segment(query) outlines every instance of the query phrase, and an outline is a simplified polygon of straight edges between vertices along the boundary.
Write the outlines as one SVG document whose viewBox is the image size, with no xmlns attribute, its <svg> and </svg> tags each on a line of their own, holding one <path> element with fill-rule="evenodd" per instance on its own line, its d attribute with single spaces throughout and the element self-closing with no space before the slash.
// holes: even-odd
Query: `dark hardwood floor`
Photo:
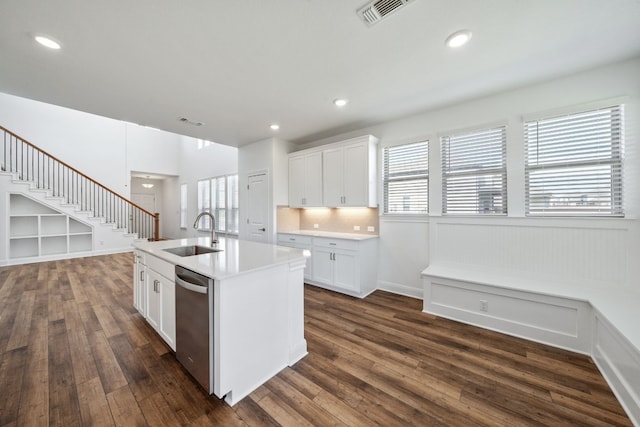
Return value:
<svg viewBox="0 0 640 427">
<path fill-rule="evenodd" d="M 590 358 L 421 313 L 421 301 L 378 291 L 362 301 L 309 286 L 305 290 L 305 333 L 310 354 L 293 367 L 284 370 L 232 408 L 216 398 L 207 396 L 176 362 L 174 355 L 132 306 L 132 254 L 113 255 L 0 268 L 0 426 L 105 426 L 109 425 L 194 426 L 298 426 L 302 425 L 395 426 L 569 425 L 573 426 L 632 425 Z"/>
</svg>

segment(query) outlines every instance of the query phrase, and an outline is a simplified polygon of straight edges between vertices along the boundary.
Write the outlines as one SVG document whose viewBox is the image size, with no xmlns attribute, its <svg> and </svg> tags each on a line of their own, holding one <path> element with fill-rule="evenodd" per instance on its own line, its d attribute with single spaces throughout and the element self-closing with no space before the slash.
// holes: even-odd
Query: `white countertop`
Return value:
<svg viewBox="0 0 640 427">
<path fill-rule="evenodd" d="M 162 250 L 183 246 L 197 245 L 210 247 L 210 237 L 198 237 L 154 242 L 141 241 L 133 244 L 136 249 L 143 251 L 175 265 L 179 265 L 212 278 L 218 280 L 270 267 L 276 265 L 289 263 L 293 261 L 301 261 L 306 259 L 302 249 L 292 248 L 226 237 L 219 237 L 219 243 L 215 247 L 222 250 L 219 252 L 183 257 Z"/>
<path fill-rule="evenodd" d="M 350 233 L 333 232 L 316 230 L 296 230 L 294 231 L 278 231 L 279 234 L 289 234 L 310 236 L 317 237 L 337 238 L 341 239 L 356 240 L 358 241 L 371 239 L 378 238 L 378 235 L 373 235 Z"/>
</svg>

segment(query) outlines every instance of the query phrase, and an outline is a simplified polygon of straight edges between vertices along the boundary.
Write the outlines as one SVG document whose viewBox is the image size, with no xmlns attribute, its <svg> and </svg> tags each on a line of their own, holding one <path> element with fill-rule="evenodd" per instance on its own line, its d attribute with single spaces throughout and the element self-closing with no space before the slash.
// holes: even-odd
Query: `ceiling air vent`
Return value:
<svg viewBox="0 0 640 427">
<path fill-rule="evenodd" d="M 413 0 L 379 0 L 368 3 L 357 11 L 358 14 L 365 23 L 370 26 L 377 23 L 399 9 L 411 2 Z"/>
</svg>

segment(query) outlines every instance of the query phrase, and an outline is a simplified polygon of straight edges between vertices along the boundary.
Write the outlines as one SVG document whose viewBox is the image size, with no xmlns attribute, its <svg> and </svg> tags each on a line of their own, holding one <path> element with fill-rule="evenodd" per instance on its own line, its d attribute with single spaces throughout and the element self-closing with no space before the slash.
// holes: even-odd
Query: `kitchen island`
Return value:
<svg viewBox="0 0 640 427">
<path fill-rule="evenodd" d="M 215 247 L 219 252 L 188 256 L 175 255 L 165 249 L 196 246 L 211 247 L 210 238 L 189 238 L 154 242 L 138 242 L 134 244 L 136 265 L 134 273 L 134 305 L 175 352 L 176 348 L 175 288 L 174 279 L 175 266 L 180 266 L 212 279 L 213 363 L 213 386 L 211 392 L 231 405 L 235 404 L 285 367 L 293 365 L 308 353 L 304 334 L 304 296 L 303 279 L 306 257 L 303 250 L 230 238 L 221 238 Z"/>
</svg>

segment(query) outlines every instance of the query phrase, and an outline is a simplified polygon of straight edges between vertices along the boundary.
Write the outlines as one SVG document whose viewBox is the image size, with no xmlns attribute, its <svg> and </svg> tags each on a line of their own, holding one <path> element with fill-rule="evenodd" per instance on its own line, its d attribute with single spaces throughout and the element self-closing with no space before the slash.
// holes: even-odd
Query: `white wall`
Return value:
<svg viewBox="0 0 640 427">
<path fill-rule="evenodd" d="M 240 238 L 248 238 L 247 217 L 248 194 L 247 189 L 248 175 L 253 173 L 266 171 L 268 175 L 269 185 L 268 206 L 270 206 L 268 219 L 269 227 L 268 234 L 269 242 L 276 242 L 276 205 L 288 205 L 288 159 L 287 155 L 290 150 L 290 143 L 274 138 L 269 138 L 264 140 L 243 146 L 239 149 L 238 160 L 240 216 Z"/>
<path fill-rule="evenodd" d="M 20 136 L 125 197 L 129 199 L 132 193 L 152 193 L 156 195 L 157 210 L 161 219 L 161 237 L 183 237 L 196 235 L 196 231 L 190 228 L 180 230 L 179 223 L 180 195 L 180 183 L 188 183 L 188 224 L 197 216 L 197 181 L 204 178 L 237 173 L 237 148 L 214 144 L 201 149 L 197 149 L 197 139 L 48 104 L 0 93 L 0 124 Z M 131 171 L 170 176 L 165 181 L 156 181 L 157 187 L 149 191 L 132 187 L 137 181 L 131 179 Z"/>
<path fill-rule="evenodd" d="M 206 147 L 198 149 L 197 139 L 182 136 L 180 146 L 178 176 L 164 180 L 163 203 L 161 213 L 161 233 L 163 237 L 172 238 L 194 237 L 203 233 L 192 228 L 193 222 L 198 213 L 197 208 L 197 181 L 213 177 L 238 173 L 238 148 L 213 143 Z M 187 183 L 187 229 L 180 229 L 180 185 Z"/>
<path fill-rule="evenodd" d="M 638 221 L 640 210 L 640 131 L 640 107 L 637 102 L 640 95 L 640 59 L 635 59 L 448 107 L 410 116 L 307 144 L 303 149 L 366 134 L 372 134 L 380 138 L 380 147 L 428 139 L 430 144 L 430 217 L 414 221 L 382 216 L 380 223 L 380 259 L 378 275 L 380 287 L 422 297 L 421 271 L 431 262 L 453 262 L 491 269 L 502 268 L 515 270 L 521 274 L 555 278 L 562 281 L 585 281 L 596 286 L 617 287 L 640 291 L 640 240 Z M 524 160 L 522 116 L 539 112 L 549 112 L 625 96 L 626 112 L 625 192 L 626 219 L 564 220 L 524 218 Z M 441 217 L 441 209 L 439 135 L 448 131 L 498 123 L 507 123 L 508 218 Z"/>
<path fill-rule="evenodd" d="M 130 194 L 129 185 L 131 171 L 141 171 L 169 175 L 177 175 L 181 136 L 166 132 L 53 105 L 0 93 L 0 124 L 16 134 L 118 193 L 128 198 Z"/>
</svg>

